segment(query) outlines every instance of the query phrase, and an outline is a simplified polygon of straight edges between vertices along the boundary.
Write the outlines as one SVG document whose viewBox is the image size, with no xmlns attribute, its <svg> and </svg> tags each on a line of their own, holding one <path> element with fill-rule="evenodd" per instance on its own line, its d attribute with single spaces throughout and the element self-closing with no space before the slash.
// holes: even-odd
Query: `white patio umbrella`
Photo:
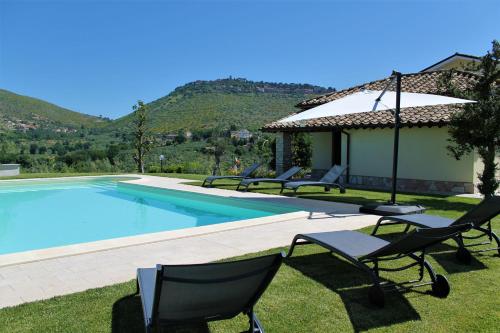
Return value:
<svg viewBox="0 0 500 333">
<path fill-rule="evenodd" d="M 392 188 L 391 199 L 388 205 L 367 205 L 360 208 L 361 212 L 375 213 L 380 215 L 405 214 L 420 212 L 424 210 L 421 206 L 406 206 L 396 205 L 396 190 L 398 155 L 399 137 L 400 119 L 399 114 L 401 108 L 454 104 L 474 103 L 474 101 L 438 95 L 430 94 L 401 92 L 401 73 L 397 72 L 393 72 L 392 78 L 383 91 L 373 90 L 366 90 L 353 93 L 349 95 L 279 120 L 282 123 L 334 116 L 374 111 L 394 110 L 395 122 L 395 130 L 393 152 Z M 387 89 L 394 81 L 396 79 L 396 91 L 387 91 Z"/>
<path fill-rule="evenodd" d="M 397 92 L 389 91 L 384 92 L 379 90 L 364 90 L 332 101 L 280 120 L 279 122 L 285 122 L 298 121 L 332 116 L 343 115 L 363 112 L 391 110 L 396 108 L 396 98 Z M 430 94 L 401 92 L 401 99 L 400 108 L 464 103 L 470 103 L 474 101 L 462 99 Z M 380 101 L 376 100 L 381 96 Z"/>
</svg>

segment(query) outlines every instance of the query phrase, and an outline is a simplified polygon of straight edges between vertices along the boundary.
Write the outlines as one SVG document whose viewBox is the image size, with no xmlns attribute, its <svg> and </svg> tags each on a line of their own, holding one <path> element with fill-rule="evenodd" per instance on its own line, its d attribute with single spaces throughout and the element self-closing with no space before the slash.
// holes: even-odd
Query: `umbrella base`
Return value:
<svg viewBox="0 0 500 333">
<path fill-rule="evenodd" d="M 388 203 L 386 204 L 374 203 L 372 204 L 366 204 L 359 208 L 359 213 L 371 214 L 384 216 L 395 215 L 404 215 L 424 213 L 426 209 L 422 206 L 418 205 L 404 205 Z"/>
</svg>

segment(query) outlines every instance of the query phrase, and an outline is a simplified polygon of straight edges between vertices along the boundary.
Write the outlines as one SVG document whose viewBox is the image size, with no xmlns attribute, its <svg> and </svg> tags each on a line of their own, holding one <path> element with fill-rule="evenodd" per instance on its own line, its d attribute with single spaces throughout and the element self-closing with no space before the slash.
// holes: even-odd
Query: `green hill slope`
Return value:
<svg viewBox="0 0 500 333">
<path fill-rule="evenodd" d="M 196 81 L 177 88 L 170 94 L 148 104 L 149 119 L 154 130 L 158 132 L 176 131 L 180 129 L 193 130 L 208 128 L 228 128 L 232 125 L 253 130 L 257 129 L 269 121 L 275 120 L 296 111 L 294 105 L 303 99 L 334 90 L 306 84 L 291 84 L 256 82 L 243 79 L 233 79 L 229 78 L 211 81 Z M 121 128 L 129 126 L 133 118 L 130 114 L 117 120 L 110 126 L 114 128 Z"/>
<path fill-rule="evenodd" d="M 103 119 L 69 110 L 36 98 L 29 97 L 16 94 L 9 91 L 0 89 L 0 128 L 6 129 L 21 130 L 31 128 L 45 128 L 57 130 L 76 129 L 83 125 L 87 127 L 95 127 L 104 125 L 108 122 Z"/>
</svg>

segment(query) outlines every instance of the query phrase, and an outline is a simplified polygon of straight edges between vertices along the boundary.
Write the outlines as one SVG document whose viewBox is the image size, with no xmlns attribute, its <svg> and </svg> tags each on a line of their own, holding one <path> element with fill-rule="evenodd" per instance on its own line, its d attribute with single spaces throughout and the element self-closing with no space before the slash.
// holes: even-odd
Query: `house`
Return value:
<svg viewBox="0 0 500 333">
<path fill-rule="evenodd" d="M 178 136 L 177 134 L 165 134 L 167 135 L 163 135 L 162 137 L 165 141 L 166 142 L 172 142 L 176 140 Z"/>
<path fill-rule="evenodd" d="M 246 129 L 242 129 L 242 130 L 235 131 L 231 131 L 230 136 L 231 138 L 235 138 L 239 140 L 246 140 L 250 139 L 253 135 L 251 132 Z"/>
<path fill-rule="evenodd" d="M 390 111 L 373 111 L 293 121 L 275 121 L 264 126 L 262 131 L 276 133 L 276 169 L 278 174 L 291 167 L 291 150 L 292 134 L 299 132 L 307 132 L 311 134 L 312 148 L 312 177 L 319 176 L 335 164 L 349 165 L 343 180 L 353 186 L 367 188 L 390 189 L 391 183 L 394 116 Z M 401 108 L 401 117 L 402 127 L 400 131 L 398 185 L 400 191 L 414 191 L 432 193 L 472 193 L 477 191 L 478 174 L 482 169 L 482 162 L 476 152 L 457 160 L 447 150 L 449 135 L 447 126 L 453 113 L 462 108 L 464 104 L 451 104 L 405 108 Z M 402 75 L 402 91 L 406 92 L 445 95 L 445 88 L 440 83 L 446 70 L 454 68 L 452 80 L 460 90 L 469 87 L 478 79 L 478 74 L 468 71 L 461 71 L 464 65 L 479 61 L 478 57 L 470 56 L 457 53 L 430 66 L 416 73 Z M 300 112 L 363 90 L 383 90 L 391 79 L 385 78 L 303 101 L 296 105 Z"/>
</svg>

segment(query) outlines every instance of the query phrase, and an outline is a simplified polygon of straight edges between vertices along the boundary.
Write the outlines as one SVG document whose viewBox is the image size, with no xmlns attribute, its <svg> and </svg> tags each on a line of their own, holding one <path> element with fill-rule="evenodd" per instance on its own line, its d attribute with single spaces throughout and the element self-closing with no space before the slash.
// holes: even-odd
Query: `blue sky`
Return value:
<svg viewBox="0 0 500 333">
<path fill-rule="evenodd" d="M 232 76 L 265 81 L 307 83 L 340 88 L 388 76 L 393 69 L 405 72 L 415 72 L 455 52 L 482 55 L 489 49 L 491 40 L 500 38 L 500 1 L 224 1 L 19 1 L 0 0 L 0 88 L 43 99 L 77 111 L 114 118 L 127 114 L 137 99 L 151 101 L 167 94 L 177 86 L 198 79 L 208 80 Z"/>
</svg>

